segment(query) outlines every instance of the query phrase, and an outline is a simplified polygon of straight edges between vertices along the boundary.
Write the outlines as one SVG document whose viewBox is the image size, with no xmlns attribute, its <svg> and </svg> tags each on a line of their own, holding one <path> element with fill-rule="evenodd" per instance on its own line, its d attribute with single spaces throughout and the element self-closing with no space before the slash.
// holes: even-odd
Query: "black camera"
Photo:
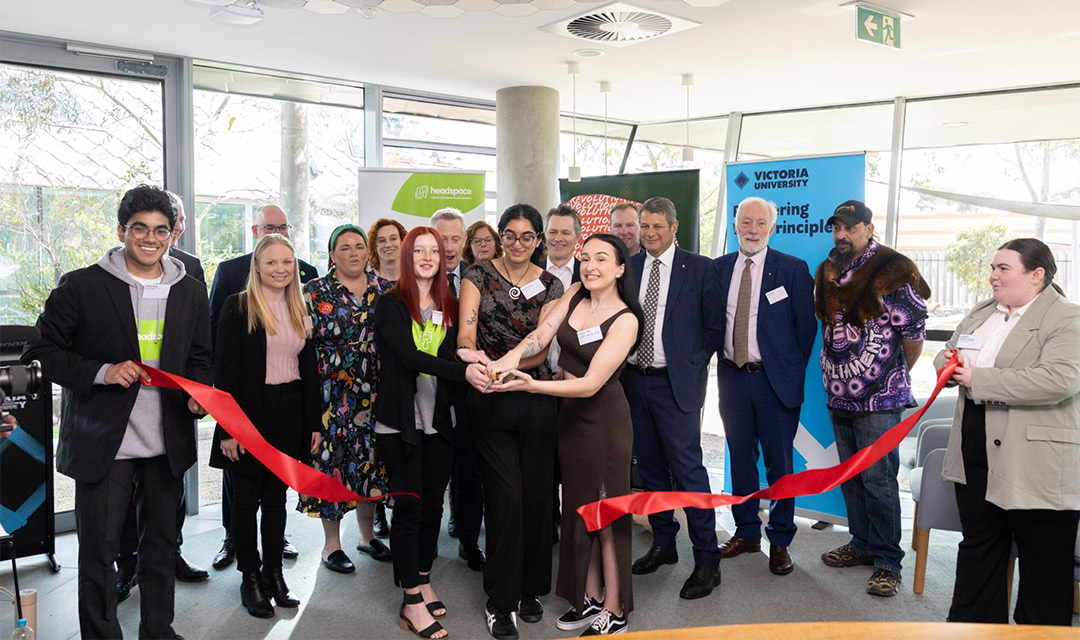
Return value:
<svg viewBox="0 0 1080 640">
<path fill-rule="evenodd" d="M 40 363 L 35 360 L 27 366 L 20 365 L 0 366 L 0 417 L 5 418 L 9 415 L 6 410 L 9 398 L 21 400 L 25 398 L 37 399 L 43 391 L 44 385 Z M 17 354 L 26 343 L 37 340 L 38 332 L 34 327 L 4 326 L 2 330 L 4 337 L 0 349 L 5 358 L 11 355 L 13 360 L 17 358 Z M 6 432 L 11 430 L 11 426 L 5 423 L 0 423 L 0 431 Z"/>
</svg>

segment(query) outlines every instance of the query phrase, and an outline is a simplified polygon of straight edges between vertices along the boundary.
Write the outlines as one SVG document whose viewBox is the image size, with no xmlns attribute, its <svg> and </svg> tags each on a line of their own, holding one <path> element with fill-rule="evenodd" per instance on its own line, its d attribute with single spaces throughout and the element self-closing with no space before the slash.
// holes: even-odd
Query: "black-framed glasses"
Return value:
<svg viewBox="0 0 1080 640">
<path fill-rule="evenodd" d="M 503 232 L 501 236 L 504 246 L 509 246 L 514 244 L 520 242 L 522 246 L 529 246 L 538 240 L 538 234 L 530 233 L 526 233 L 519 236 L 516 235 L 511 232 Z"/>
<path fill-rule="evenodd" d="M 135 239 L 145 239 L 151 231 L 149 226 L 139 223 L 135 223 L 130 225 L 124 225 L 125 229 L 130 232 Z M 153 229 L 152 231 L 156 239 L 160 241 L 167 241 L 172 235 L 174 229 L 164 226 L 160 226 Z"/>
<path fill-rule="evenodd" d="M 474 237 L 471 242 L 474 245 L 480 245 L 485 246 L 493 244 L 495 241 L 493 237 Z"/>
<path fill-rule="evenodd" d="M 293 228 L 291 224 L 285 224 L 283 225 L 259 225 L 261 229 L 267 233 L 285 234 Z"/>
</svg>

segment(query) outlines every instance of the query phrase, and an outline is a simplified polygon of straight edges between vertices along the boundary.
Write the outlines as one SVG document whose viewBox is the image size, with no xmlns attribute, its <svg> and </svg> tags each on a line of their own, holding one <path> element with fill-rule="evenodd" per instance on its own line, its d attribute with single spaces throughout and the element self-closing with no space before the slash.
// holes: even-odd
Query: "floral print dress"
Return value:
<svg viewBox="0 0 1080 640">
<path fill-rule="evenodd" d="M 303 290 L 312 320 L 325 409 L 321 417 L 322 443 L 310 462 L 315 469 L 333 477 L 361 496 L 375 497 L 388 492 L 386 470 L 375 452 L 372 413 L 376 389 L 378 363 L 374 335 L 374 309 L 377 298 L 391 287 L 392 283 L 369 272 L 367 289 L 359 299 L 331 273 L 306 283 Z M 301 495 L 297 509 L 312 516 L 337 521 L 357 506 L 357 502 L 337 503 Z"/>
</svg>

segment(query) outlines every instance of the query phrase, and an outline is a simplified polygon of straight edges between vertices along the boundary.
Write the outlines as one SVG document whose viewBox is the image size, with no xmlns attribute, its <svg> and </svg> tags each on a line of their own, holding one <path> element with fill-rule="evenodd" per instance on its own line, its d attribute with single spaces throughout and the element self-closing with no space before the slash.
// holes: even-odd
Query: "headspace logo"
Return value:
<svg viewBox="0 0 1080 640">
<path fill-rule="evenodd" d="M 415 198 L 419 200 L 427 198 L 429 194 L 429 189 L 428 185 L 421 185 L 416 188 L 415 193 Z"/>
<path fill-rule="evenodd" d="M 456 198 L 459 197 L 471 197 L 473 192 L 471 188 L 464 188 L 446 187 L 442 188 L 436 187 L 431 187 L 430 192 L 432 196 Z"/>
</svg>

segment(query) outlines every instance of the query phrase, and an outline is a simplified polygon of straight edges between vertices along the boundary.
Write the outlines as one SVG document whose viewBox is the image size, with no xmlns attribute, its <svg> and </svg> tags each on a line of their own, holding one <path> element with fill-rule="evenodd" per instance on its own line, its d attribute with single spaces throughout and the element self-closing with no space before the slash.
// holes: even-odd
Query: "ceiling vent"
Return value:
<svg viewBox="0 0 1080 640">
<path fill-rule="evenodd" d="M 699 26 L 700 23 L 621 2 L 615 2 L 589 11 L 585 13 L 544 26 L 540 30 L 594 43 L 617 47 L 628 46 Z"/>
</svg>

